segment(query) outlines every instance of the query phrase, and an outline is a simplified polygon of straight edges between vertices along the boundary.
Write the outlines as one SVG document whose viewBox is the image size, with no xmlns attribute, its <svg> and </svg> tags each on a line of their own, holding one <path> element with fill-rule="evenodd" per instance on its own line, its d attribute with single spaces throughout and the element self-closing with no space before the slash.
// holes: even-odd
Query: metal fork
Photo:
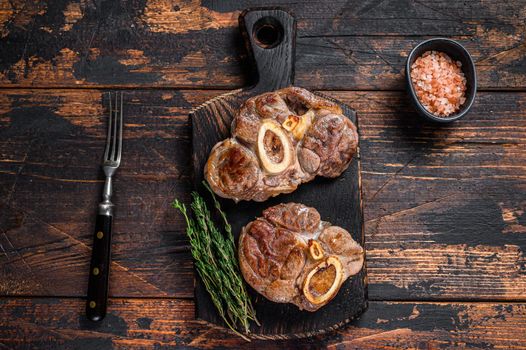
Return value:
<svg viewBox="0 0 526 350">
<path fill-rule="evenodd" d="M 112 178 L 120 164 L 121 159 L 122 147 L 123 111 L 123 97 L 122 92 L 113 94 L 109 93 L 109 112 L 108 128 L 105 151 L 102 166 L 106 178 L 102 195 L 103 201 L 99 204 L 94 237 L 89 277 L 86 310 L 86 314 L 89 319 L 93 321 L 100 321 L 105 317 L 107 306 L 109 272 L 110 262 L 113 209 L 114 205 L 111 201 L 112 191 Z M 111 104 L 114 98 L 114 105 Z"/>
</svg>

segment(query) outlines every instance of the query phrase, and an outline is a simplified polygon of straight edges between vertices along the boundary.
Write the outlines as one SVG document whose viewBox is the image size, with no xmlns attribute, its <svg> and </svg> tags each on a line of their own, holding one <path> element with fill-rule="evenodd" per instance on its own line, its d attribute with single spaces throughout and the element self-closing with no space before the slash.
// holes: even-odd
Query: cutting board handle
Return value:
<svg viewBox="0 0 526 350">
<path fill-rule="evenodd" d="M 296 21 L 292 14 L 283 9 L 274 7 L 267 8 L 254 8 L 245 10 L 240 14 L 239 21 L 240 28 L 248 51 L 255 64 L 257 76 L 257 82 L 253 89 L 259 92 L 270 91 L 278 89 L 292 85 L 294 81 L 294 71 L 296 28 Z"/>
</svg>

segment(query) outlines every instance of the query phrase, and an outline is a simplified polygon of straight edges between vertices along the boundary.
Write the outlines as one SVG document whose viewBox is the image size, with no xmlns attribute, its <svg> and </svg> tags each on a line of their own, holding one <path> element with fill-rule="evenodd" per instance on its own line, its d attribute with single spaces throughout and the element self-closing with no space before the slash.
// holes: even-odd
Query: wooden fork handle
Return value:
<svg viewBox="0 0 526 350">
<path fill-rule="evenodd" d="M 98 214 L 96 222 L 89 276 L 86 310 L 87 318 L 93 321 L 100 321 L 105 317 L 107 308 L 109 274 L 111 249 L 112 216 Z"/>
</svg>

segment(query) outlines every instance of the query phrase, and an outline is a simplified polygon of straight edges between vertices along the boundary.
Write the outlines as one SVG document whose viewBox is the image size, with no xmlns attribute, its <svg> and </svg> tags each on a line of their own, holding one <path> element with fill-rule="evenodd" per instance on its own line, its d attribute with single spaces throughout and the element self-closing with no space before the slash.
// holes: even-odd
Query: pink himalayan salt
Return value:
<svg viewBox="0 0 526 350">
<path fill-rule="evenodd" d="M 427 110 L 435 115 L 445 117 L 457 112 L 465 101 L 466 79 L 461 70 L 461 62 L 452 60 L 448 55 L 442 52 L 432 51 L 428 51 L 414 61 L 411 67 L 411 78 L 415 92 L 420 102 Z"/>
</svg>

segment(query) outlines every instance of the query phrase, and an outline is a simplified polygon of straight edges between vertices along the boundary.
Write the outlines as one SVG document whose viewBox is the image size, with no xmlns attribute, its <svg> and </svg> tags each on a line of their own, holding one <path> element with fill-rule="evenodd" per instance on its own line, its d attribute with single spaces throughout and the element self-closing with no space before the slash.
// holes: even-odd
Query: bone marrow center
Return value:
<svg viewBox="0 0 526 350">
<path fill-rule="evenodd" d="M 284 151 L 283 146 L 279 138 L 275 133 L 270 130 L 266 130 L 264 137 L 264 144 L 265 152 L 273 163 L 279 163 L 283 161 L 284 155 Z"/>
<path fill-rule="evenodd" d="M 315 296 L 318 297 L 325 294 L 329 290 L 333 283 L 336 277 L 336 269 L 332 264 L 326 267 L 322 267 L 318 270 L 315 273 L 312 277 L 310 281 L 309 288 L 310 292 Z"/>
</svg>

